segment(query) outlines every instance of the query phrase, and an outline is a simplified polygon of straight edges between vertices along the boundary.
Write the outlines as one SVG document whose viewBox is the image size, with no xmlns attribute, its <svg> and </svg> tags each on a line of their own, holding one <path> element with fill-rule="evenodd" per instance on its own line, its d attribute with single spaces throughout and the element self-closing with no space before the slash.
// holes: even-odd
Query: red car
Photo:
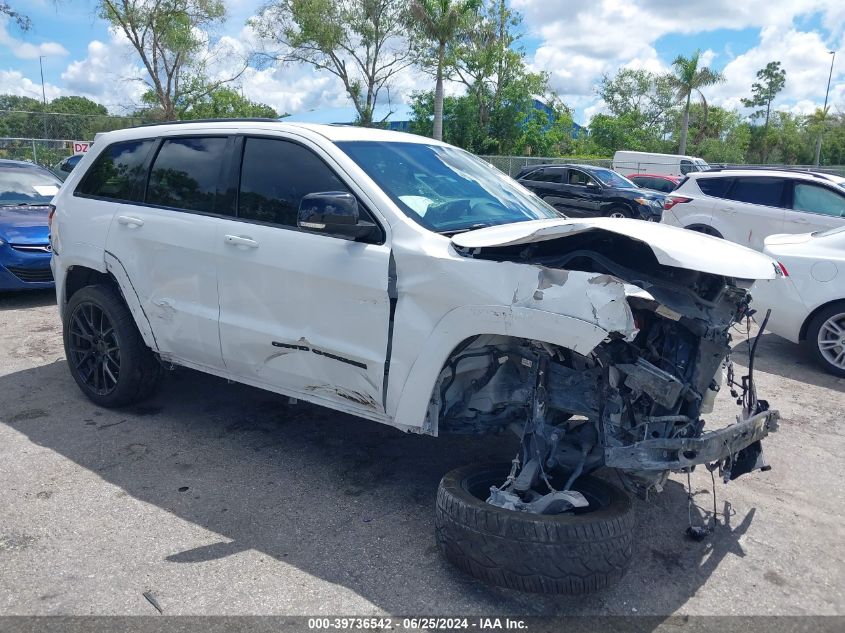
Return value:
<svg viewBox="0 0 845 633">
<path fill-rule="evenodd" d="M 671 193 L 680 183 L 682 178 L 674 176 L 651 174 L 635 174 L 627 177 L 639 187 L 653 190 L 665 193 Z"/>
</svg>

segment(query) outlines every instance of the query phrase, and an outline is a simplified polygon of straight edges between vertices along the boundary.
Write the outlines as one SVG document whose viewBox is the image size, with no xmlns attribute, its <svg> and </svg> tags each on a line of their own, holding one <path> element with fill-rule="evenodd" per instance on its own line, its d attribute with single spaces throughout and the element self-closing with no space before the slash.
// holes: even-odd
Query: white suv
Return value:
<svg viewBox="0 0 845 633">
<path fill-rule="evenodd" d="M 845 226 L 845 178 L 823 173 L 772 169 L 728 169 L 692 173 L 665 199 L 663 223 L 699 231 L 745 245 L 762 251 L 764 239 L 771 234 L 803 233 Z"/>
<path fill-rule="evenodd" d="M 662 225 L 612 218 L 569 220 L 486 163 L 457 148 L 416 136 L 351 127 L 288 124 L 272 121 L 221 121 L 151 126 L 109 133 L 83 158 L 55 199 L 52 226 L 53 263 L 69 371 L 85 395 L 101 406 L 122 406 L 152 394 L 163 366 L 181 365 L 422 434 L 517 432 L 514 463 L 472 465 L 445 475 L 439 490 L 436 511 L 437 539 L 445 555 L 468 574 L 508 587 L 547 592 L 583 592 L 603 587 L 623 573 L 633 554 L 633 514 L 625 492 L 587 474 L 602 466 L 615 468 L 630 490 L 659 490 L 669 473 L 707 463 L 719 468 L 726 481 L 764 466 L 760 440 L 776 427 L 777 413 L 756 399 L 752 377 L 745 381 L 745 406 L 733 424 L 705 432 L 703 417 L 711 408 L 730 347 L 730 326 L 747 311 L 751 280 L 775 278 L 778 270 L 770 258 L 728 242 Z"/>
</svg>

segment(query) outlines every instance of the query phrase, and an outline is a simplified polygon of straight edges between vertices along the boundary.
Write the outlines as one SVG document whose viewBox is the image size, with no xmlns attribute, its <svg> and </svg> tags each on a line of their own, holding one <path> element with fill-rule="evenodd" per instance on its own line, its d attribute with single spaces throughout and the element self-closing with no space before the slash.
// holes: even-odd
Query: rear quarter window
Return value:
<svg viewBox="0 0 845 633">
<path fill-rule="evenodd" d="M 141 139 L 115 143 L 107 147 L 95 160 L 76 189 L 75 194 L 122 201 L 142 201 L 146 171 L 146 160 L 154 144 L 154 139 Z"/>
<path fill-rule="evenodd" d="M 719 198 L 726 198 L 726 195 L 734 178 L 716 177 L 701 178 L 700 176 L 696 181 L 700 190 L 706 195 Z"/>
</svg>

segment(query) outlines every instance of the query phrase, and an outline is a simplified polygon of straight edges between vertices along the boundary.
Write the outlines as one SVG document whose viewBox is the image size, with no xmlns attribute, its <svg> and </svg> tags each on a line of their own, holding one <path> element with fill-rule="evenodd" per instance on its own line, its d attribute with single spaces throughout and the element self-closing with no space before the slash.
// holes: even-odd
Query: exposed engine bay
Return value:
<svg viewBox="0 0 845 633">
<path fill-rule="evenodd" d="M 756 397 L 752 371 L 737 385 L 730 360 L 731 326 L 750 315 L 748 282 L 713 274 L 661 265 L 645 245 L 600 234 L 588 233 L 567 238 L 565 251 L 555 239 L 532 243 L 463 250 L 464 256 L 490 260 L 520 262 L 562 274 L 567 271 L 598 273 L 589 283 L 625 285 L 626 300 L 636 326 L 634 333 L 611 332 L 587 355 L 540 341 L 484 334 L 465 341 L 447 361 L 436 384 L 428 414 L 442 433 L 485 433 L 513 429 L 521 438 L 521 450 L 505 483 L 492 489 L 489 502 L 509 509 L 543 513 L 557 513 L 587 503 L 570 487 L 577 477 L 605 466 L 617 469 L 627 487 L 643 496 L 661 489 L 670 471 L 689 471 L 700 463 L 720 472 L 725 482 L 756 469 L 766 469 L 760 440 L 777 427 L 778 414 Z M 704 415 L 711 413 L 717 393 L 727 385 L 743 408 L 735 423 L 715 431 L 705 431 Z M 559 491 L 551 483 L 550 472 L 567 472 L 566 484 Z"/>
</svg>

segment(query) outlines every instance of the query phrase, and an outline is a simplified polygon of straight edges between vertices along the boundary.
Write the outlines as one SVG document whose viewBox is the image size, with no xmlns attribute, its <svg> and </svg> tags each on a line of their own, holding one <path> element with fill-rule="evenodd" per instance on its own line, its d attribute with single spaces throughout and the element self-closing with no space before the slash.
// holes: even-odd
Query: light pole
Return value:
<svg viewBox="0 0 845 633">
<path fill-rule="evenodd" d="M 818 167 L 820 163 L 820 155 L 822 143 L 822 139 L 827 110 L 827 105 L 832 73 L 835 57 L 835 51 L 828 51 L 832 56 L 829 75 L 824 103 L 822 111 L 821 129 L 820 129 L 816 144 L 815 151 L 814 166 Z"/>
<path fill-rule="evenodd" d="M 44 81 L 43 66 L 43 61 L 44 56 L 39 56 L 39 62 L 41 79 L 42 95 L 42 100 L 44 109 L 43 116 L 43 120 L 44 138 L 47 139 L 47 107 L 45 85 Z"/>
</svg>

